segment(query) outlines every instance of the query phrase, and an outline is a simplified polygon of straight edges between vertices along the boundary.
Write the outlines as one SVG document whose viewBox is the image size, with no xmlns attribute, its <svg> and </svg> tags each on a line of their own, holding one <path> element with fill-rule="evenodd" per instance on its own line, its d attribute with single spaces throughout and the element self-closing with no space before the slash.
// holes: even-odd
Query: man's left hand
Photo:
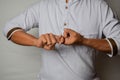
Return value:
<svg viewBox="0 0 120 80">
<path fill-rule="evenodd" d="M 83 40 L 84 39 L 82 35 L 81 35 L 75 31 L 70 29 L 65 28 L 64 31 L 63 37 L 65 38 L 64 44 L 67 45 L 78 44 L 82 44 Z"/>
</svg>

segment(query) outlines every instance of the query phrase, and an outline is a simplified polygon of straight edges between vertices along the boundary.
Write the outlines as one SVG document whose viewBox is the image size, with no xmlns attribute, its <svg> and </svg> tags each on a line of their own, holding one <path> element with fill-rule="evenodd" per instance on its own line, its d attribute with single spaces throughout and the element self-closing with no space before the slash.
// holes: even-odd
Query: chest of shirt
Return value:
<svg viewBox="0 0 120 80">
<path fill-rule="evenodd" d="M 97 37 L 99 33 L 99 18 L 98 14 L 97 9 L 92 6 L 93 5 L 87 5 L 79 3 L 81 2 L 76 2 L 76 3 L 69 5 L 64 5 L 63 3 L 63 5 L 55 3 L 52 4 L 48 3 L 47 5 L 43 5 L 40 7 L 39 22 L 39 32 L 40 36 L 42 34 L 49 33 L 53 33 L 58 35 L 63 34 L 64 28 L 69 28 L 74 30 L 78 32 L 86 37 L 91 38 L 97 38 Z"/>
</svg>

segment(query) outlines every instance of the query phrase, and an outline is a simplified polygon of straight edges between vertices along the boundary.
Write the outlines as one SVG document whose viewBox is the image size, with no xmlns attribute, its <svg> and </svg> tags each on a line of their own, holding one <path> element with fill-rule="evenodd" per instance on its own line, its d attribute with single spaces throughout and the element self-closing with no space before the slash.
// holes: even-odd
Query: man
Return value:
<svg viewBox="0 0 120 80">
<path fill-rule="evenodd" d="M 4 30 L 5 36 L 7 36 L 7 38 L 15 43 L 22 45 L 29 46 L 34 46 L 40 48 L 42 53 L 41 55 L 42 57 L 42 65 L 40 75 L 40 80 L 98 80 L 94 68 L 94 62 L 96 54 L 98 51 L 103 52 L 111 57 L 116 55 L 119 52 L 120 48 L 120 25 L 117 19 L 114 18 L 114 15 L 112 11 L 106 3 L 102 0 L 39 0 L 41 1 L 37 5 L 33 6 L 27 10 L 22 14 L 8 22 Z M 39 29 L 39 33 L 40 37 L 38 38 L 35 37 L 25 32 L 36 27 Z M 105 38 L 102 38 L 104 34 Z"/>
</svg>

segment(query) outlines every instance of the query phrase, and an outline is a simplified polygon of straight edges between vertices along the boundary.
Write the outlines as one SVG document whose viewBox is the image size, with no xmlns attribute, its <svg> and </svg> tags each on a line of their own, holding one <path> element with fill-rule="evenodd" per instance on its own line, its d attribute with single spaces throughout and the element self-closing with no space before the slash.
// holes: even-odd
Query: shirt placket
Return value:
<svg viewBox="0 0 120 80">
<path fill-rule="evenodd" d="M 64 19 L 63 24 L 64 28 L 68 28 L 69 24 L 69 19 L 68 21 L 69 15 L 69 3 L 66 3 L 64 7 L 65 11 L 64 9 L 65 13 L 64 11 Z"/>
</svg>

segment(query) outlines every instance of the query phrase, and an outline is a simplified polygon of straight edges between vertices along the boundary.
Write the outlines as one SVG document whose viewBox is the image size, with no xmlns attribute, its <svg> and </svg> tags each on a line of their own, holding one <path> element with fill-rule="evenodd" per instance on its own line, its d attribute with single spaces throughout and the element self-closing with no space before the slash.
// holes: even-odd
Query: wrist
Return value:
<svg viewBox="0 0 120 80">
<path fill-rule="evenodd" d="M 33 46 L 37 47 L 38 41 L 37 37 L 36 39 L 33 39 Z"/>
<path fill-rule="evenodd" d="M 83 37 L 82 40 L 81 44 L 84 45 L 85 45 L 90 42 L 89 41 L 88 39 Z"/>
<path fill-rule="evenodd" d="M 34 42 L 34 46 L 40 48 L 42 48 L 44 45 L 41 39 L 39 38 L 40 39 L 35 39 Z"/>
</svg>

